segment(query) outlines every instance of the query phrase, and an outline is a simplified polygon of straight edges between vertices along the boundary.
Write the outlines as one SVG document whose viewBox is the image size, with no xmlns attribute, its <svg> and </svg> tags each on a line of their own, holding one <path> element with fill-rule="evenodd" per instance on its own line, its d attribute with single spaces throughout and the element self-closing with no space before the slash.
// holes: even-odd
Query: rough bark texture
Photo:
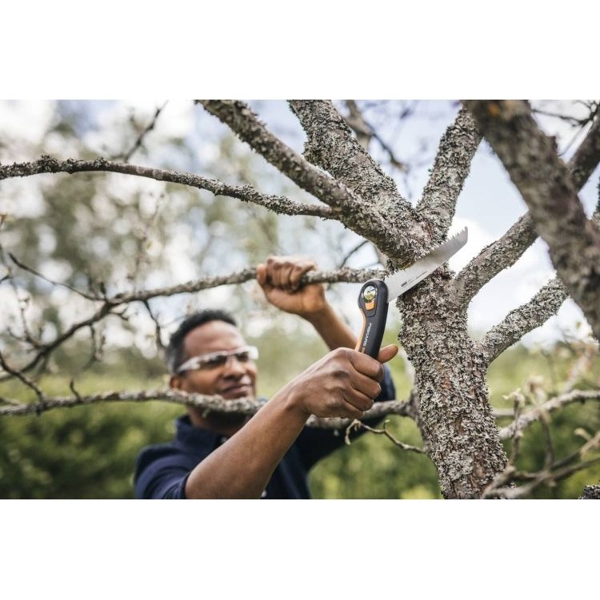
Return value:
<svg viewBox="0 0 600 600">
<path fill-rule="evenodd" d="M 600 230 L 586 215 L 577 195 L 577 190 L 567 168 L 558 157 L 554 141 L 540 131 L 532 116 L 528 103 L 521 101 L 474 101 L 466 103 L 477 120 L 482 131 L 503 163 L 528 206 L 537 231 L 548 245 L 553 264 L 570 294 L 584 312 L 596 337 L 600 340 Z M 593 160 L 584 165 L 589 170 Z M 597 146 L 590 141 L 593 150 Z M 595 130 L 593 135 L 598 136 L 599 132 Z"/>
<path fill-rule="evenodd" d="M 431 235 L 427 228 L 418 222 L 416 212 L 411 206 L 399 193 L 393 181 L 361 146 L 331 102 L 319 101 L 290 101 L 290 105 L 300 121 L 307 135 L 304 155 L 307 160 L 325 170 L 355 193 L 359 203 L 367 210 L 378 214 L 385 225 L 382 231 L 383 237 L 377 245 L 388 257 L 413 261 L 418 255 L 418 251 L 431 243 Z M 410 237 L 406 235 L 407 227 L 389 227 L 393 223 L 412 224 Z M 349 227 L 357 231 L 354 224 L 345 221 Z"/>
<path fill-rule="evenodd" d="M 65 161 L 60 161 L 48 156 L 42 156 L 38 161 L 27 163 L 15 163 L 11 165 L 0 165 L 0 180 L 15 177 L 24 177 L 37 174 L 52 173 L 101 172 L 113 172 L 175 183 L 209 191 L 216 195 L 230 196 L 248 202 L 263 206 L 280 214 L 317 216 L 326 218 L 336 217 L 330 207 L 318 205 L 310 205 L 293 202 L 282 196 L 269 195 L 261 194 L 250 185 L 238 186 L 228 185 L 216 180 L 203 177 L 190 173 L 144 167 L 123 163 L 108 161 L 102 158 L 91 161 L 69 159 Z"/>
<path fill-rule="evenodd" d="M 317 168 L 282 142 L 267 130 L 250 108 L 242 102 L 232 101 L 218 101 L 204 100 L 199 102 L 210 112 L 226 124 L 245 142 L 299 186 L 333 208 L 336 219 L 372 242 L 387 254 L 397 250 L 397 241 L 387 222 L 385 213 L 366 203 L 340 179 L 331 178 L 321 169 Z"/>
<path fill-rule="evenodd" d="M 600 499 L 600 485 L 592 485 L 585 487 L 583 492 L 579 499 Z"/>
<path fill-rule="evenodd" d="M 455 286 L 462 297 L 464 303 L 468 304 L 477 292 L 494 277 L 503 270 L 513 265 L 534 242 L 538 236 L 530 213 L 526 213 L 500 238 L 482 250 L 480 254 L 471 261 L 456 278 Z M 583 187 L 600 160 L 600 120 L 596 120 L 585 139 L 569 162 L 568 166 L 573 183 L 578 191 Z M 541 324 L 539 322 L 529 329 L 524 329 L 521 335 Z M 597 209 L 594 219 L 599 223 L 599 213 Z"/>
<path fill-rule="evenodd" d="M 482 352 L 485 360 L 488 365 L 508 348 L 519 341 L 525 334 L 542 325 L 557 312 L 569 295 L 559 278 L 553 278 L 527 303 L 510 312 L 502 322 L 491 329 L 484 337 L 481 342 Z"/>
<path fill-rule="evenodd" d="M 470 170 L 471 163 L 481 140 L 475 121 L 468 111 L 463 108 L 459 112 L 453 125 L 449 127 L 441 140 L 431 176 L 424 190 L 417 208 L 418 212 L 431 223 L 434 234 L 434 242 L 439 244 L 446 238 L 453 219 L 457 200 Z"/>
<path fill-rule="evenodd" d="M 415 388 L 419 402 L 418 422 L 432 459 L 438 470 L 442 494 L 447 498 L 478 498 L 497 473 L 506 467 L 506 457 L 500 441 L 489 401 L 486 377 L 487 364 L 467 333 L 466 313 L 461 308 L 456 296 L 449 291 L 447 282 L 441 281 L 439 276 L 433 275 L 415 291 L 406 295 L 403 308 L 404 326 L 399 337 L 415 370 Z"/>
</svg>

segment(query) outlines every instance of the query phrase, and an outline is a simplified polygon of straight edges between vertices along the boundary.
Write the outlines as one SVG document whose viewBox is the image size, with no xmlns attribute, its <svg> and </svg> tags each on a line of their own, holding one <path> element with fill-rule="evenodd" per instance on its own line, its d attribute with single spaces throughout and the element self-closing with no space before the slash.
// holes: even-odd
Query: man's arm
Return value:
<svg viewBox="0 0 600 600">
<path fill-rule="evenodd" d="M 186 498 L 259 498 L 276 467 L 302 430 L 311 414 L 321 417 L 361 418 L 364 412 L 372 406 L 373 400 L 381 391 L 380 382 L 383 377 L 383 368 L 381 363 L 391 359 L 397 352 L 396 346 L 388 346 L 380 352 L 379 361 L 350 349 L 340 348 L 328 354 L 283 388 L 235 434 L 224 444 L 212 453 L 193 470 L 187 480 L 185 490 Z"/>
</svg>

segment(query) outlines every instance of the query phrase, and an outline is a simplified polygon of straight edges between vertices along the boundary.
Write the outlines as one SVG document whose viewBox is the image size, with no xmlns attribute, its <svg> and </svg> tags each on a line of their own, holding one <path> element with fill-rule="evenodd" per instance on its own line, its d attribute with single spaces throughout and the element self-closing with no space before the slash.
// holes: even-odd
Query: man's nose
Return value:
<svg viewBox="0 0 600 600">
<path fill-rule="evenodd" d="M 227 375 L 236 374 L 245 374 L 246 372 L 245 364 L 237 358 L 235 354 L 230 354 L 227 358 L 225 365 L 224 371 Z"/>
</svg>

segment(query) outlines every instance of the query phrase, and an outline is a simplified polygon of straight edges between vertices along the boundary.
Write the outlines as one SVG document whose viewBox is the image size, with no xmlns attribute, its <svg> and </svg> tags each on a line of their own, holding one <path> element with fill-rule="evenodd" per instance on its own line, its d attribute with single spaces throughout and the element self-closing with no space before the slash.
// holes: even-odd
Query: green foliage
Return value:
<svg viewBox="0 0 600 600">
<path fill-rule="evenodd" d="M 579 342 L 571 344 L 560 343 L 550 350 L 527 351 L 522 345 L 503 354 L 493 363 L 488 375 L 488 381 L 492 404 L 499 408 L 513 408 L 510 398 L 511 391 L 519 390 L 527 400 L 525 410 L 543 402 L 551 396 L 561 394 L 567 381 L 572 377 L 577 365 L 585 365 L 580 374 L 576 376 L 576 389 L 599 389 L 600 357 L 591 345 Z M 519 457 L 516 463 L 518 469 L 527 472 L 537 472 L 545 466 L 547 460 L 558 461 L 576 452 L 585 441 L 582 435 L 594 435 L 600 428 L 600 404 L 595 402 L 573 404 L 547 415 L 543 421 L 534 424 L 528 428 L 520 443 Z M 554 485 L 543 485 L 532 491 L 530 498 L 576 498 L 580 496 L 584 486 L 600 482 L 600 465 L 596 464 L 559 481 Z M 505 451 L 510 454 L 513 446 L 512 441 L 508 440 L 504 442 Z M 588 460 L 598 456 L 598 451 L 582 458 Z M 499 426 L 507 424 L 510 419 L 499 419 Z"/>
</svg>

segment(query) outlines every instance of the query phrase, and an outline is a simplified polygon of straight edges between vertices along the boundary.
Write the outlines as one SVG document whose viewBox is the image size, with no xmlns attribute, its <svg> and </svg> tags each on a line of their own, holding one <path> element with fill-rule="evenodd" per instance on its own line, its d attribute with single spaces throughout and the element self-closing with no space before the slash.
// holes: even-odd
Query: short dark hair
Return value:
<svg viewBox="0 0 600 600">
<path fill-rule="evenodd" d="M 179 366 L 183 363 L 186 358 L 184 350 L 184 340 L 188 333 L 194 329 L 212 321 L 223 321 L 237 327 L 237 323 L 233 316 L 227 311 L 219 309 L 206 309 L 187 316 L 175 332 L 171 336 L 166 352 L 167 363 L 170 373 L 174 374 Z"/>
</svg>

